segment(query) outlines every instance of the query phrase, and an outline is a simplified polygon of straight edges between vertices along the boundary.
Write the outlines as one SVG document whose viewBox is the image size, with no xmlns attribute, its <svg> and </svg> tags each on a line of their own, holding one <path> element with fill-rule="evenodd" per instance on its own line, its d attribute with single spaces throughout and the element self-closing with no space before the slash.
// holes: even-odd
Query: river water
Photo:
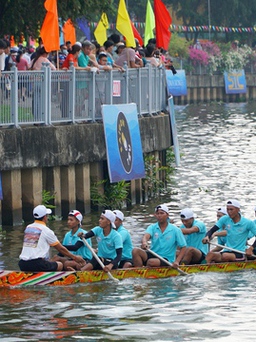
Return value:
<svg viewBox="0 0 256 342">
<path fill-rule="evenodd" d="M 227 274 L 209 273 L 158 280 L 129 279 L 116 284 L 110 281 L 99 283 L 60 287 L 37 287 L 8 289 L 0 288 L 0 342 L 37 341 L 110 341 L 198 341 L 239 342 L 254 339 L 256 300 L 255 290 L 256 274 L 253 270 Z M 134 244 L 138 244 L 145 229 L 154 219 L 152 213 L 155 205 L 164 202 L 168 204 L 176 224 L 179 225 L 179 211 L 189 205 L 209 229 L 215 222 L 217 208 L 223 205 L 228 198 L 236 198 L 241 202 L 243 215 L 253 220 L 256 201 L 254 194 L 254 185 L 256 181 L 256 142 L 255 133 L 256 123 L 254 110 L 255 104 L 214 104 L 180 107 L 176 107 L 176 120 L 180 146 L 181 165 L 176 171 L 172 182 L 169 187 L 172 194 L 142 206 L 136 206 L 125 212 L 125 226 L 130 230 Z M 0 268 L 17 269 L 18 256 L 21 249 L 24 227 L 6 228 L 0 234 Z M 50 224 L 61 240 L 67 230 L 66 222 L 55 222 Z M 85 228 L 90 228 L 98 223 L 96 215 L 88 215 L 85 219 Z"/>
</svg>

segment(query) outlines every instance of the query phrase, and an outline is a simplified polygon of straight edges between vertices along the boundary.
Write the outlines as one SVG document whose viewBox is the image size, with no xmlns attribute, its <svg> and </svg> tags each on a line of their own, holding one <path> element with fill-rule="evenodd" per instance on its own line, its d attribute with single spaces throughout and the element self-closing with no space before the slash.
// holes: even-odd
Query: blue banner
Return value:
<svg viewBox="0 0 256 342">
<path fill-rule="evenodd" d="M 174 76 L 171 70 L 166 70 L 166 75 L 167 87 L 168 95 L 177 96 L 186 96 L 187 94 L 187 88 L 186 79 L 185 70 L 176 70 L 177 72 Z"/>
<path fill-rule="evenodd" d="M 102 110 L 106 147 L 109 177 L 111 183 L 123 180 L 127 180 L 137 179 L 145 177 L 145 173 L 144 164 L 141 141 L 138 118 L 137 108 L 135 103 L 129 103 L 131 104 L 109 105 L 102 105 Z"/>
<path fill-rule="evenodd" d="M 180 166 L 180 156 L 178 139 L 176 123 L 175 114 L 174 104 L 173 101 L 173 97 L 171 96 L 168 100 L 168 104 L 169 110 L 170 120 L 172 136 L 173 145 L 175 157 L 176 166 Z"/>
<path fill-rule="evenodd" d="M 246 80 L 244 70 L 234 70 L 231 72 L 224 72 L 225 90 L 227 95 L 228 94 L 237 94 L 246 93 L 247 89 L 246 88 Z"/>
</svg>

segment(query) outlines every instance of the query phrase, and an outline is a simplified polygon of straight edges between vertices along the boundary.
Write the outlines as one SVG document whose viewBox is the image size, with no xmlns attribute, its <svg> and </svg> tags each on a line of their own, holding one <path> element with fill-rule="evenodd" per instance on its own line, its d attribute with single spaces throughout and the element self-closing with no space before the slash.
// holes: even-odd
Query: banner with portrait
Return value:
<svg viewBox="0 0 256 342">
<path fill-rule="evenodd" d="M 102 105 L 102 112 L 106 145 L 109 178 L 111 183 L 123 180 L 128 180 L 137 179 L 145 177 L 145 172 L 142 148 L 138 118 L 137 107 L 135 103 L 129 103 L 131 104 L 108 105 Z"/>
</svg>

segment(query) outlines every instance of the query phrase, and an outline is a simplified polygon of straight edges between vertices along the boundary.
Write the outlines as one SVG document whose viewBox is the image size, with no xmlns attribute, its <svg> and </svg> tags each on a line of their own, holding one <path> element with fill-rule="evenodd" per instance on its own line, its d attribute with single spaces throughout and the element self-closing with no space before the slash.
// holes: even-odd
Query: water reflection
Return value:
<svg viewBox="0 0 256 342">
<path fill-rule="evenodd" d="M 87 284 L 63 287 L 41 287 L 6 289 L 0 288 L 1 307 L 0 338 L 2 342 L 17 341 L 90 341 L 202 341 L 235 342 L 254 339 L 254 312 L 256 308 L 255 292 L 256 274 L 253 270 L 239 273 L 225 274 L 209 273 L 171 279 L 149 280 L 128 279 L 116 284 L 110 281 L 96 284 Z M 255 165 L 256 161 L 254 104 L 221 104 L 190 106 L 183 108 L 177 108 L 177 123 L 181 154 L 181 165 L 178 169 L 170 186 L 172 196 L 163 196 L 160 200 L 135 207 L 125 213 L 125 225 L 131 232 L 134 244 L 138 244 L 145 228 L 154 220 L 151 214 L 156 204 L 164 201 L 168 204 L 177 224 L 179 224 L 179 210 L 186 206 L 191 206 L 201 220 L 205 220 L 208 229 L 215 223 L 216 211 L 229 197 L 235 197 L 242 203 L 242 212 L 249 218 L 254 218 L 255 199 L 253 186 L 256 180 Z M 0 236 L 0 268 L 16 269 L 22 242 L 24 227 L 6 227 Z M 66 222 L 55 222 L 50 224 L 61 240 L 67 230 Z M 85 228 L 89 229 L 98 223 L 98 215 L 88 215 L 85 220 Z"/>
</svg>

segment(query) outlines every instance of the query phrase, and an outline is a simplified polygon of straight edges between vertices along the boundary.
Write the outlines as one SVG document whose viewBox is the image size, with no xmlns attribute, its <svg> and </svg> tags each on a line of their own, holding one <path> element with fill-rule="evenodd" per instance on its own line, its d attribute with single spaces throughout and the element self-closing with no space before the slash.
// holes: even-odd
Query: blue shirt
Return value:
<svg viewBox="0 0 256 342">
<path fill-rule="evenodd" d="M 90 59 L 88 55 L 85 55 L 83 51 L 81 49 L 81 53 L 79 54 L 78 61 L 78 65 L 81 67 L 87 67 L 89 64 Z"/>
<path fill-rule="evenodd" d="M 198 232 L 195 232 L 191 234 L 184 234 L 185 239 L 187 244 L 187 247 L 193 247 L 198 249 L 205 254 L 207 254 L 208 250 L 208 246 L 207 245 L 202 243 L 203 238 L 204 238 L 207 231 L 205 224 L 201 221 L 197 220 L 194 220 L 192 224 L 192 227 L 196 226 L 199 230 Z M 183 223 L 180 227 L 180 229 L 186 228 L 184 224 Z"/>
<path fill-rule="evenodd" d="M 219 244 L 223 246 L 226 244 L 226 236 L 217 236 L 218 245 Z M 217 231 L 217 232 L 221 231 L 226 230 L 226 228 L 224 224 L 222 225 L 222 229 Z"/>
<path fill-rule="evenodd" d="M 152 251 L 160 255 L 161 257 L 166 258 L 169 262 L 173 262 L 176 258 L 176 251 L 177 247 L 181 248 L 186 246 L 186 242 L 184 236 L 179 228 L 172 224 L 169 223 L 163 233 L 160 228 L 158 223 L 156 223 L 151 225 L 146 229 L 146 233 L 150 234 L 152 243 L 151 246 Z"/>
<path fill-rule="evenodd" d="M 246 248 L 246 242 L 248 238 L 250 231 L 255 237 L 256 233 L 256 226 L 254 222 L 242 216 L 240 216 L 240 221 L 236 223 L 227 215 L 226 215 L 222 217 L 221 217 L 216 224 L 220 229 L 220 230 L 224 230 L 224 228 L 227 232 L 226 241 L 226 246 L 235 249 L 245 252 Z"/>
<path fill-rule="evenodd" d="M 127 229 L 122 226 L 124 225 L 121 225 L 117 230 L 117 232 L 121 235 L 123 244 L 122 256 L 121 260 L 127 260 L 132 259 L 132 251 L 133 247 L 132 240 L 130 234 Z"/>
<path fill-rule="evenodd" d="M 92 229 L 92 231 L 95 235 L 96 239 L 98 243 L 98 256 L 101 257 L 105 258 L 112 259 L 112 260 L 116 258 L 116 249 L 122 248 L 123 246 L 121 235 L 116 231 L 112 228 L 110 232 L 106 237 L 103 233 L 103 229 L 99 226 L 97 226 Z"/>
<path fill-rule="evenodd" d="M 67 245 L 65 246 L 71 245 L 75 245 L 77 241 L 80 241 L 81 243 L 81 239 L 78 237 L 78 233 L 82 232 L 84 234 L 88 233 L 80 227 L 75 234 L 72 234 L 72 230 L 66 233 L 63 240 L 63 245 Z M 85 259 L 92 259 L 92 254 L 88 247 L 84 245 L 85 246 L 80 247 L 77 251 L 71 251 L 72 254 L 81 256 Z M 91 246 L 91 239 L 87 239 L 87 241 Z"/>
</svg>

